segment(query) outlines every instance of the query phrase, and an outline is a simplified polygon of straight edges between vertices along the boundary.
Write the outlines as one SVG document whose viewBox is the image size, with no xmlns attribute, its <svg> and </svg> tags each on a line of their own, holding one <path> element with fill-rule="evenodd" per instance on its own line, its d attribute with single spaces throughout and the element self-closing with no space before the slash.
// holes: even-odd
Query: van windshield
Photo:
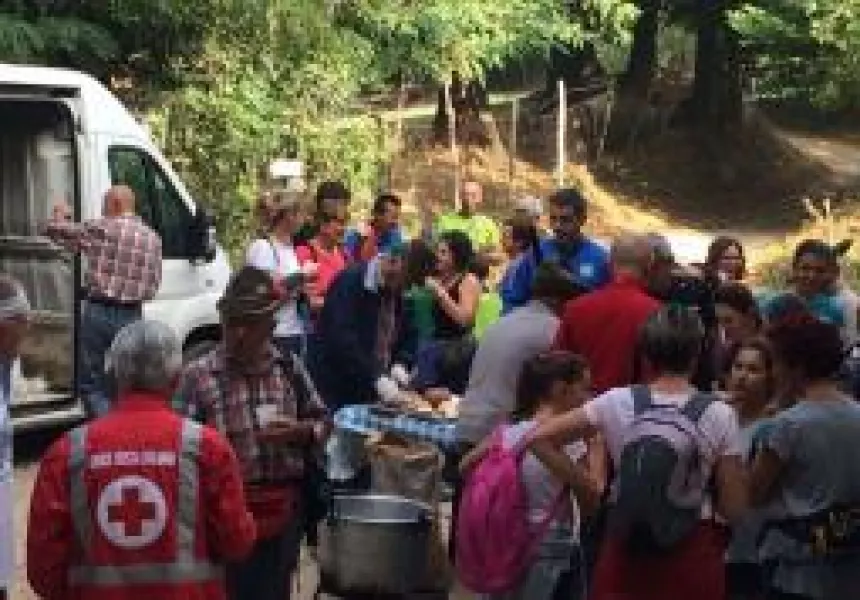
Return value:
<svg viewBox="0 0 860 600">
<path fill-rule="evenodd" d="M 0 272 L 11 275 L 24 285 L 34 310 L 30 335 L 26 337 L 20 361 L 13 376 L 13 404 L 18 405 L 68 396 L 72 390 L 74 351 L 74 258 L 61 251 L 46 238 L 37 236 L 37 226 L 49 218 L 53 204 L 64 201 L 74 206 L 75 194 L 72 126 L 66 106 L 54 101 L 5 100 L 0 98 L 0 248 Z"/>
</svg>

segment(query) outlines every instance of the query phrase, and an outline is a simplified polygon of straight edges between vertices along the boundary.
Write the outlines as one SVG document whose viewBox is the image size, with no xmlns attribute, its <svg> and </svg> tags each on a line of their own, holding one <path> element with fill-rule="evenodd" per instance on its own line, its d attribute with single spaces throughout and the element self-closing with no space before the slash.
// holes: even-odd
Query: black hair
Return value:
<svg viewBox="0 0 860 600">
<path fill-rule="evenodd" d="M 797 373 L 807 382 L 831 379 L 837 375 L 843 363 L 844 357 L 843 342 L 837 326 L 812 319 L 798 319 L 784 322 L 772 328 L 768 333 L 768 338 L 774 349 L 776 358 L 787 370 Z"/>
<path fill-rule="evenodd" d="M 728 283 L 722 285 L 716 290 L 714 303 L 726 305 L 741 314 L 752 317 L 758 326 L 762 325 L 762 321 L 756 300 L 752 292 L 747 286 L 737 283 Z"/>
<path fill-rule="evenodd" d="M 573 188 L 564 188 L 558 190 L 549 197 L 549 204 L 572 209 L 577 216 L 584 218 L 587 213 L 587 201 L 581 192 Z"/>
<path fill-rule="evenodd" d="M 535 272 L 531 287 L 531 298 L 538 300 L 542 300 L 554 303 L 563 304 L 579 295 L 584 291 L 576 282 L 569 272 L 556 263 L 547 262 L 539 265 Z"/>
<path fill-rule="evenodd" d="M 839 257 L 835 249 L 823 241 L 816 239 L 808 239 L 803 241 L 796 247 L 793 258 L 792 265 L 796 266 L 804 256 L 812 256 L 825 262 L 829 268 L 835 269 L 838 268 L 838 261 Z"/>
<path fill-rule="evenodd" d="M 455 271 L 458 273 L 465 273 L 473 270 L 475 265 L 475 252 L 471 241 L 465 233 L 460 231 L 448 231 L 440 234 L 438 242 L 447 245 L 451 253 Z"/>
<path fill-rule="evenodd" d="M 322 211 L 324 200 L 339 200 L 348 205 L 351 199 L 351 194 L 348 188 L 341 181 L 323 181 L 316 190 L 315 201 L 317 211 Z"/>
<path fill-rule="evenodd" d="M 776 393 L 776 384 L 774 368 L 774 351 L 772 346 L 766 338 L 760 337 L 755 337 L 735 343 L 730 349 L 725 364 L 729 371 L 726 375 L 730 375 L 732 368 L 740 353 L 745 350 L 753 350 L 759 353 L 763 360 L 766 373 L 766 395 L 769 399 Z"/>
<path fill-rule="evenodd" d="M 506 221 L 506 225 L 511 229 L 511 240 L 516 244 L 532 252 L 537 264 L 542 263 L 542 253 L 540 245 L 540 234 L 534 220 L 526 216 L 514 216 Z"/>
<path fill-rule="evenodd" d="M 650 317 L 643 327 L 640 336 L 640 347 L 643 355 L 653 369 L 659 374 L 685 375 L 693 372 L 702 349 L 705 332 L 704 326 L 695 308 L 674 304 L 669 304 L 661 308 Z"/>
<path fill-rule="evenodd" d="M 387 206 L 392 205 L 399 208 L 402 204 L 401 200 L 397 195 L 389 193 L 383 193 L 376 198 L 371 209 L 371 216 L 376 217 L 380 216 L 385 213 Z"/>
<path fill-rule="evenodd" d="M 541 401 L 547 397 L 557 382 L 574 383 L 580 381 L 588 370 L 588 365 L 584 358 L 571 352 L 561 350 L 545 352 L 530 358 L 524 363 L 518 379 L 516 394 L 516 404 L 513 416 L 516 421 L 531 419 L 539 407 Z"/>
<path fill-rule="evenodd" d="M 415 239 L 409 242 L 406 254 L 406 286 L 410 287 L 419 285 L 423 285 L 426 278 L 434 273 L 436 266 L 436 255 L 431 244 L 421 239 Z"/>
</svg>

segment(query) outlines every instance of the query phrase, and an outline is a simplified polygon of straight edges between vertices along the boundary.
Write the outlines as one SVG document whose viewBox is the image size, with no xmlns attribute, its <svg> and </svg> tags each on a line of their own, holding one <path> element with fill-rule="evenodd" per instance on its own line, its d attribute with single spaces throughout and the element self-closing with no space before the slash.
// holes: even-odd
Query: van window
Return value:
<svg viewBox="0 0 860 600">
<path fill-rule="evenodd" d="M 192 216 L 187 206 L 166 175 L 150 156 L 136 148 L 120 146 L 110 147 L 108 156 L 111 178 L 113 185 L 122 184 L 130 186 L 135 193 L 137 211 L 141 218 L 161 236 L 164 258 L 188 258 L 188 253 L 186 243 L 192 222 Z"/>
</svg>

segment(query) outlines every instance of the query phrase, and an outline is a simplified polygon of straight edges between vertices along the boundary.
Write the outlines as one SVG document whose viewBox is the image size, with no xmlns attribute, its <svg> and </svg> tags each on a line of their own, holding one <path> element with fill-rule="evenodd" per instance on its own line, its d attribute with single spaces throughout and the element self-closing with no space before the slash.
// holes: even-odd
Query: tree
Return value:
<svg viewBox="0 0 860 600">
<path fill-rule="evenodd" d="M 571 48 L 579 48 L 592 37 L 618 33 L 627 27 L 635 13 L 632 4 L 619 0 L 590 0 L 574 3 L 567 0 L 425 0 L 421 2 L 406 0 L 366 0 L 357 16 L 362 32 L 386 49 L 378 57 L 389 65 L 380 69 L 413 80 L 427 80 L 450 87 L 459 131 L 480 135 L 482 128 L 478 119 L 486 100 L 483 82 L 489 70 L 537 56 L 547 58 L 554 50 L 559 57 Z M 436 120 L 446 138 L 448 117 L 444 95 L 440 90 Z"/>
<path fill-rule="evenodd" d="M 206 24 L 212 20 L 214 5 L 212 0 L 189 2 L 182 0 L 124 0 L 120 2 L 105 2 L 101 0 L 57 0 L 51 3 L 22 0 L 7 0 L 0 18 L 0 60 L 47 64 L 84 70 L 105 81 L 116 75 L 130 76 L 136 79 L 160 79 L 166 82 L 171 79 L 173 62 L 196 56 L 206 33 Z"/>
<path fill-rule="evenodd" d="M 730 24 L 737 33 L 742 46 L 757 57 L 757 69 L 761 85 L 761 92 L 772 97 L 796 99 L 810 102 L 819 107 L 841 111 L 857 110 L 860 106 L 860 0 L 821 0 L 814 2 L 799 0 L 758 0 L 744 5 L 730 14 Z"/>
</svg>

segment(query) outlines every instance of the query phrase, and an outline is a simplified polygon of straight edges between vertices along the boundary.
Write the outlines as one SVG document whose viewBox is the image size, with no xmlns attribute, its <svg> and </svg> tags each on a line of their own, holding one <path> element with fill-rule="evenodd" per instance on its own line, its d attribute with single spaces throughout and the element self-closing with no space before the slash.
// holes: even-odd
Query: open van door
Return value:
<svg viewBox="0 0 860 600">
<path fill-rule="evenodd" d="M 76 346 L 78 315 L 76 297 L 80 268 L 78 260 L 38 233 L 39 224 L 47 220 L 55 203 L 65 201 L 80 215 L 80 177 L 77 131 L 79 117 L 77 113 L 78 91 L 73 87 L 22 85 L 3 80 L 0 68 L 0 272 L 11 275 L 24 285 L 33 309 L 31 330 L 23 345 L 20 359 L 13 369 L 12 416 L 17 428 L 21 422 L 34 427 L 76 418 L 82 415 L 75 390 Z"/>
</svg>

